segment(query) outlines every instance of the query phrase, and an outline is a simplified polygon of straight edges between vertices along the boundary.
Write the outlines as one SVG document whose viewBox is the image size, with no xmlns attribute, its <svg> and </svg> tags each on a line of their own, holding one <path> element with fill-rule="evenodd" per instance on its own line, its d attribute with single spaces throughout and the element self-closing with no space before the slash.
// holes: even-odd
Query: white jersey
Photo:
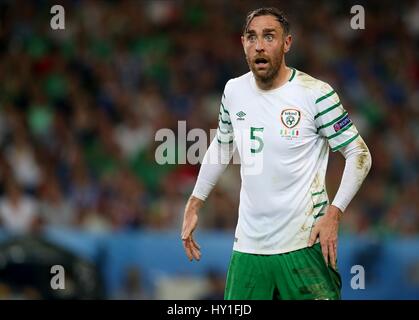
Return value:
<svg viewBox="0 0 419 320">
<path fill-rule="evenodd" d="M 276 89 L 265 91 L 259 89 L 251 72 L 227 82 L 221 102 L 217 138 L 219 143 L 235 143 L 242 162 L 241 171 L 242 184 L 240 194 L 239 216 L 233 249 L 241 252 L 263 254 L 274 254 L 287 252 L 307 247 L 310 231 L 316 219 L 324 213 L 329 201 L 325 185 L 325 177 L 328 160 L 329 145 L 335 151 L 355 140 L 359 135 L 356 129 L 331 86 L 300 71 L 292 69 L 292 74 L 288 82 Z M 245 170 L 243 162 L 249 155 L 261 165 L 257 173 Z"/>
</svg>

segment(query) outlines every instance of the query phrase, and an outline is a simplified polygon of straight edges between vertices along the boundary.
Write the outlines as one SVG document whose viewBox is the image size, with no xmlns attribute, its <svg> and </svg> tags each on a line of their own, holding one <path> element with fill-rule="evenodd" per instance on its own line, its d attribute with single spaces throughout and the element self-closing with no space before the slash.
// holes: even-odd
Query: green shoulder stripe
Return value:
<svg viewBox="0 0 419 320">
<path fill-rule="evenodd" d="M 335 90 L 332 90 L 332 91 L 325 95 L 317 99 L 315 103 L 316 103 L 316 104 L 329 97 L 335 93 Z"/>
<path fill-rule="evenodd" d="M 229 113 L 225 108 L 222 102 L 221 104 L 222 109 L 228 116 L 229 114 Z"/>
<path fill-rule="evenodd" d="M 314 119 L 316 119 L 321 116 L 331 111 L 340 105 L 341 105 L 341 104 L 340 100 L 339 102 L 332 106 L 319 113 L 315 115 Z"/>
</svg>

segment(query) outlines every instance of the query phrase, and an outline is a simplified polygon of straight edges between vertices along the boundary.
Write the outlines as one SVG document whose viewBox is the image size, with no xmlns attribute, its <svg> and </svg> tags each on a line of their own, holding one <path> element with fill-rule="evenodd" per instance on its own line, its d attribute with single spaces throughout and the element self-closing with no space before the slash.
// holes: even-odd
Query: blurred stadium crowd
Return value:
<svg viewBox="0 0 419 320">
<path fill-rule="evenodd" d="M 258 2 L 205 0 L 195 1 L 61 1 L 65 11 L 65 30 L 50 29 L 50 3 L 46 1 L 0 1 L 0 221 L 3 228 L 23 232 L 35 230 L 44 225 L 60 225 L 94 231 L 115 231 L 137 229 L 179 229 L 185 203 L 193 187 L 200 165 L 158 165 L 155 160 L 155 132 L 161 128 L 171 128 L 176 134 L 178 121 L 186 119 L 188 129 L 201 128 L 207 132 L 216 127 L 220 98 L 226 81 L 248 71 L 240 41 L 241 29 L 247 12 L 263 3 Z M 335 88 L 369 147 L 373 158 L 373 166 L 368 178 L 344 216 L 343 232 L 415 235 L 419 234 L 419 138 L 419 1 L 372 1 L 366 4 L 366 30 L 350 29 L 350 2 L 265 1 L 283 8 L 290 19 L 294 43 L 286 62 L 290 65 L 328 82 Z M 224 230 L 235 228 L 240 184 L 237 164 L 230 167 L 208 200 L 204 210 L 200 228 Z M 331 200 L 338 187 L 344 165 L 340 155 L 332 154 L 329 165 L 327 186 Z"/>
</svg>

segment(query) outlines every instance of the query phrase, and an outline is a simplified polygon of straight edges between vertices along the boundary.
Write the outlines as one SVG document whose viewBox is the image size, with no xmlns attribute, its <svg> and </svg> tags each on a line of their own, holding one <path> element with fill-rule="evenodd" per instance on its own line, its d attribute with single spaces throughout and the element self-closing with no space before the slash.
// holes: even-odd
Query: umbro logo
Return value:
<svg viewBox="0 0 419 320">
<path fill-rule="evenodd" d="M 246 115 L 246 113 L 242 111 L 239 111 L 239 112 L 235 114 L 238 116 L 237 120 L 245 120 L 244 118 Z"/>
</svg>

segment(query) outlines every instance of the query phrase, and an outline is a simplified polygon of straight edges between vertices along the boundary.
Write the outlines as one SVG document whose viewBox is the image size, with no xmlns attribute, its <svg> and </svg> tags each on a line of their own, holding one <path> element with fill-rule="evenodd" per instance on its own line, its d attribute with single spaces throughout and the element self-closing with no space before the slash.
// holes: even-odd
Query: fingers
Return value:
<svg viewBox="0 0 419 320">
<path fill-rule="evenodd" d="M 192 261 L 193 258 L 191 249 L 189 243 L 189 241 L 187 240 L 182 240 L 183 246 L 186 254 L 189 260 Z"/>
<path fill-rule="evenodd" d="M 311 247 L 315 242 L 318 237 L 320 240 L 321 249 L 326 265 L 329 266 L 329 263 L 336 270 L 337 251 L 337 236 L 338 226 L 337 222 L 332 215 L 325 215 L 313 228 L 309 238 L 308 245 Z"/>
<path fill-rule="evenodd" d="M 311 232 L 308 244 L 309 248 L 310 247 L 314 244 L 319 234 L 319 228 L 316 226 L 315 225 Z"/>
<path fill-rule="evenodd" d="M 190 261 L 191 261 L 194 259 L 198 261 L 200 260 L 201 256 L 200 247 L 195 241 L 192 237 L 190 237 L 182 241 L 187 256 Z"/>
<path fill-rule="evenodd" d="M 337 251 L 337 247 L 336 242 L 332 242 L 334 241 L 330 242 L 328 246 L 329 252 L 330 261 L 331 265 L 334 269 L 336 269 L 336 265 Z"/>
<path fill-rule="evenodd" d="M 200 250 L 200 246 L 192 237 L 191 239 L 192 241 L 195 246 L 198 250 Z"/>
<path fill-rule="evenodd" d="M 323 256 L 326 263 L 327 266 L 329 262 L 328 258 L 329 260 L 329 248 L 327 242 L 321 241 L 321 247 Z"/>
<path fill-rule="evenodd" d="M 333 242 L 329 242 L 328 245 L 328 250 L 330 261 L 329 261 L 332 267 L 334 268 L 335 261 L 334 244 Z"/>
<path fill-rule="evenodd" d="M 337 254 L 337 245 L 336 241 L 330 240 L 324 240 L 323 242 L 321 238 L 320 244 L 321 242 L 321 247 L 323 256 L 327 265 L 331 265 L 335 270 L 336 268 Z"/>
<path fill-rule="evenodd" d="M 197 261 L 199 261 L 201 256 L 201 254 L 199 248 L 196 247 L 193 241 L 191 241 L 191 245 L 193 258 Z"/>
<path fill-rule="evenodd" d="M 185 218 L 182 230 L 181 236 L 185 252 L 189 260 L 191 261 L 194 259 L 198 261 L 199 261 L 201 256 L 200 247 L 195 241 L 192 236 L 192 235 L 197 223 L 197 216 L 192 214 L 189 218 Z"/>
</svg>

